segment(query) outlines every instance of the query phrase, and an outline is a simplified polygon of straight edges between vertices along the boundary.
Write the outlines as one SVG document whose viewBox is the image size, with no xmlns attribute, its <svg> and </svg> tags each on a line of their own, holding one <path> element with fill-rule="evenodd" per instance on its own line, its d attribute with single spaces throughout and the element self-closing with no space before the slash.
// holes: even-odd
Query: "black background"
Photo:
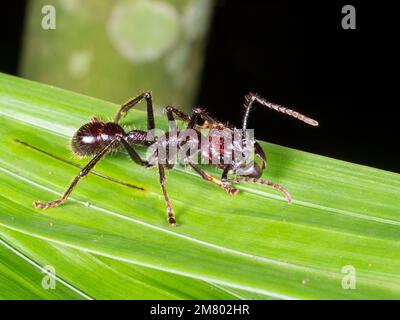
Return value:
<svg viewBox="0 0 400 320">
<path fill-rule="evenodd" d="M 360 1 L 316 1 L 218 0 L 213 18 L 201 87 L 196 105 L 206 107 L 216 118 L 241 126 L 243 96 L 250 91 L 254 91 L 272 101 L 290 107 L 319 120 L 320 126 L 315 128 L 271 111 L 254 109 L 249 127 L 254 128 L 257 138 L 278 144 L 384 169 L 400 172 L 399 140 L 397 111 L 399 104 L 397 94 L 399 83 L 399 22 L 398 13 L 390 2 L 366 0 Z M 0 71 L 15 74 L 17 70 L 23 23 L 24 8 L 23 1 L 15 1 L 14 6 L 2 7 L 1 29 L 2 33 Z M 341 27 L 342 7 L 347 4 L 355 5 L 357 30 L 345 30 Z"/>
</svg>

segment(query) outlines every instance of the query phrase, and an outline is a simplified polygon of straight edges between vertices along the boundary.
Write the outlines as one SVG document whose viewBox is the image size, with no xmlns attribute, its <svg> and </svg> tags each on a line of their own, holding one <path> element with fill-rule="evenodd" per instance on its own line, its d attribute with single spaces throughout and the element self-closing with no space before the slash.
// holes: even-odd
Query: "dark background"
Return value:
<svg viewBox="0 0 400 320">
<path fill-rule="evenodd" d="M 398 13 L 389 1 L 315 1 L 219 0 L 213 18 L 201 87 L 196 104 L 205 107 L 220 120 L 226 120 L 236 125 L 241 126 L 243 96 L 250 91 L 254 91 L 272 101 L 290 107 L 319 120 L 321 126 L 314 128 L 280 114 L 260 109 L 254 109 L 249 127 L 254 128 L 257 138 L 271 142 L 336 158 L 393 171 L 400 172 L 399 138 L 397 110 L 399 104 L 397 94 L 399 87 L 399 54 L 398 43 L 400 38 Z M 0 71 L 15 74 L 17 70 L 24 12 L 23 4 L 2 9 L 1 27 L 3 36 L 1 50 Z M 342 15 L 341 10 L 347 3 L 356 7 L 357 30 L 344 30 L 341 26 Z"/>
</svg>

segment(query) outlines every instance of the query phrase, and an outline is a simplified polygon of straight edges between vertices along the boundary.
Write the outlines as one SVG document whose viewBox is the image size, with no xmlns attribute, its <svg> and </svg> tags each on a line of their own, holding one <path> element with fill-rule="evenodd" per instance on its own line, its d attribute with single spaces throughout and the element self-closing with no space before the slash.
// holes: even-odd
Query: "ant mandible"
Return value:
<svg viewBox="0 0 400 320">
<path fill-rule="evenodd" d="M 123 146 L 126 150 L 130 157 L 136 164 L 146 167 L 158 166 L 160 184 L 165 198 L 167 209 L 167 220 L 170 226 L 177 226 L 169 195 L 166 189 L 164 168 L 171 169 L 175 166 L 170 163 L 165 164 L 158 161 L 157 156 L 151 161 L 143 160 L 135 150 L 133 145 L 140 145 L 148 147 L 162 140 L 157 137 L 153 141 L 149 141 L 147 131 L 137 130 L 127 132 L 119 125 L 120 118 L 127 115 L 128 111 L 144 99 L 147 104 L 147 130 L 152 131 L 155 127 L 152 98 L 151 92 L 144 92 L 138 96 L 129 100 L 120 107 L 113 122 L 103 122 L 92 116 L 91 122 L 85 124 L 76 131 L 71 141 L 72 151 L 79 156 L 93 156 L 90 162 L 78 173 L 62 197 L 50 202 L 35 201 L 34 206 L 38 208 L 51 208 L 59 205 L 67 199 L 81 178 L 87 175 L 104 155 Z M 246 131 L 250 111 L 255 103 L 265 107 L 288 115 L 313 126 L 317 126 L 318 122 L 295 111 L 267 101 L 252 92 L 245 96 L 243 124 L 241 129 L 226 125 L 212 118 L 205 110 L 195 107 L 189 116 L 170 105 L 165 108 L 165 112 L 169 121 L 169 131 L 162 136 L 168 148 L 173 139 L 169 138 L 171 131 L 176 129 L 175 117 L 187 124 L 185 129 L 192 129 L 201 137 L 200 129 L 210 129 L 206 138 L 212 140 L 214 131 L 229 130 L 232 134 L 234 130 Z M 238 190 L 227 183 L 249 182 L 268 186 L 283 192 L 289 204 L 292 199 L 288 191 L 283 187 L 273 182 L 259 179 L 266 166 L 266 156 L 258 142 L 253 141 L 254 154 L 262 164 L 253 161 L 250 165 L 246 164 L 246 157 L 238 162 L 213 164 L 223 170 L 221 180 L 207 173 L 191 161 L 184 163 L 190 165 L 203 179 L 220 187 L 232 195 L 236 194 Z M 223 149 L 236 147 L 228 146 L 221 142 L 207 151 L 207 156 L 211 158 L 214 156 L 213 152 L 217 150 L 219 155 L 224 154 Z M 187 141 L 187 137 L 183 140 L 173 141 L 180 149 Z M 228 179 L 228 173 L 236 174 L 235 178 Z"/>
</svg>

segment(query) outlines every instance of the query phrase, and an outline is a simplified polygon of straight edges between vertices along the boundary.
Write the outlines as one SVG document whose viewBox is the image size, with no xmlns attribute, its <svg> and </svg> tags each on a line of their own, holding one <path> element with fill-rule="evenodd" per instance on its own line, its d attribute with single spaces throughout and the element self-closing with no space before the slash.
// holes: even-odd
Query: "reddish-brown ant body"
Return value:
<svg viewBox="0 0 400 320">
<path fill-rule="evenodd" d="M 81 178 L 87 175 L 100 159 L 112 150 L 124 147 L 133 161 L 137 164 L 145 167 L 158 166 L 160 182 L 167 206 L 167 219 L 170 226 L 175 226 L 176 222 L 168 193 L 166 189 L 164 168 L 171 169 L 175 163 L 160 162 L 157 151 L 147 160 L 143 160 L 135 150 L 133 145 L 140 145 L 148 147 L 161 145 L 162 140 L 167 152 L 173 145 L 179 150 L 191 139 L 200 141 L 203 136 L 200 129 L 209 129 L 205 139 L 211 143 L 204 154 L 210 161 L 215 157 L 219 157 L 221 161 L 217 164 L 213 163 L 223 170 L 221 179 L 216 178 L 207 173 L 188 157 L 184 159 L 184 163 L 190 165 L 202 178 L 215 184 L 222 188 L 232 195 L 238 191 L 227 183 L 246 182 L 268 185 L 284 193 L 289 203 L 291 202 L 291 197 L 287 190 L 278 184 L 260 179 L 266 164 L 266 156 L 258 142 L 252 141 L 255 156 L 261 163 L 254 162 L 248 163 L 249 155 L 237 146 L 219 139 L 215 140 L 216 133 L 224 132 L 224 134 L 233 135 L 235 131 L 245 132 L 247 128 L 248 116 L 253 105 L 256 101 L 260 105 L 291 116 L 311 125 L 316 126 L 318 122 L 295 111 L 269 102 L 255 94 L 249 93 L 245 99 L 245 111 L 242 129 L 237 129 L 233 127 L 228 127 L 212 118 L 205 110 L 196 107 L 189 116 L 171 106 L 167 106 L 165 110 L 170 126 L 167 133 L 150 140 L 148 133 L 155 128 L 152 98 L 150 92 L 145 92 L 140 95 L 129 100 L 120 107 L 113 122 L 103 122 L 94 117 L 91 121 L 79 128 L 72 138 L 72 151 L 79 156 L 94 156 L 91 160 L 79 173 L 74 179 L 67 190 L 61 198 L 47 203 L 35 201 L 34 205 L 39 208 L 49 208 L 57 206 L 66 200 Z M 125 132 L 119 123 L 121 117 L 126 115 L 128 111 L 145 98 L 147 105 L 147 131 L 137 130 Z M 186 136 L 179 138 L 175 120 L 175 116 L 186 123 L 186 129 L 195 131 L 195 137 L 190 139 Z M 244 153 L 244 157 L 227 162 L 223 155 L 227 149 Z M 229 172 L 238 175 L 234 178 L 228 179 Z"/>
</svg>

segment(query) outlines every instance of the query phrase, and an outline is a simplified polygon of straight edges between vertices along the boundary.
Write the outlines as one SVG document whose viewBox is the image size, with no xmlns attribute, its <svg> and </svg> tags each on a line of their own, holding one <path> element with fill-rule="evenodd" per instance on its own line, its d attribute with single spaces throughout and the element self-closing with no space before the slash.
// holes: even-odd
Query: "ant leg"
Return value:
<svg viewBox="0 0 400 320">
<path fill-rule="evenodd" d="M 273 182 L 264 180 L 262 179 L 246 177 L 235 177 L 237 178 L 228 179 L 224 180 L 227 182 L 234 183 L 246 182 L 244 183 L 252 183 L 269 186 L 277 190 L 282 192 L 285 196 L 289 204 L 292 202 L 292 198 L 289 192 L 282 186 Z"/>
<path fill-rule="evenodd" d="M 221 178 L 222 181 L 224 181 L 228 179 L 228 173 L 230 169 L 231 171 L 232 166 L 230 165 L 226 165 L 223 171 Z"/>
<path fill-rule="evenodd" d="M 183 121 L 185 122 L 189 121 L 189 117 L 184 113 L 170 105 L 168 105 L 168 106 L 164 108 L 164 110 L 167 116 L 169 124 L 169 131 L 172 132 L 177 131 L 177 125 L 175 120 L 174 113 L 178 118 L 178 119 Z"/>
<path fill-rule="evenodd" d="M 45 203 L 38 201 L 36 201 L 33 203 L 35 207 L 45 209 L 55 207 L 66 201 L 73 190 L 81 178 L 87 175 L 94 167 L 97 163 L 110 149 L 113 145 L 120 142 L 122 138 L 121 136 L 118 136 L 102 149 L 96 155 L 78 174 L 74 179 L 62 197 L 56 200 L 49 202 Z"/>
<path fill-rule="evenodd" d="M 126 115 L 130 109 L 134 107 L 137 104 L 144 99 L 146 100 L 147 106 L 147 130 L 151 130 L 155 128 L 154 115 L 153 108 L 152 97 L 150 92 L 146 91 L 134 98 L 132 98 L 127 101 L 123 104 L 121 106 L 116 115 L 114 119 L 114 123 L 118 123 L 121 117 Z"/>
<path fill-rule="evenodd" d="M 200 168 L 194 164 L 193 163 L 189 163 L 189 164 L 204 180 L 209 181 L 217 185 L 226 191 L 231 195 L 233 195 L 237 193 L 239 191 L 235 188 L 232 188 L 222 181 L 210 175 Z"/>
<path fill-rule="evenodd" d="M 202 115 L 204 111 L 202 109 L 198 108 L 194 108 L 192 111 L 188 121 L 186 129 L 193 129 L 195 127 L 197 118 L 201 115 Z"/>
<path fill-rule="evenodd" d="M 175 115 L 178 119 L 187 123 L 190 119 L 188 115 L 187 115 L 181 111 L 170 105 L 169 105 L 164 109 L 167 115 L 169 121 L 175 121 L 174 116 Z"/>
<path fill-rule="evenodd" d="M 167 116 L 170 121 L 174 121 L 174 119 L 173 115 L 175 115 L 179 120 L 183 121 L 188 124 L 188 128 L 193 128 L 196 124 L 195 120 L 196 120 L 198 116 L 202 116 L 205 122 L 206 123 L 200 127 L 207 128 L 212 128 L 214 124 L 219 123 L 214 119 L 204 110 L 200 108 L 194 108 L 192 111 L 191 115 L 189 116 L 177 109 L 171 106 L 167 106 L 165 109 L 167 114 Z M 192 118 L 194 117 L 195 119 Z"/>
<path fill-rule="evenodd" d="M 136 164 L 147 167 L 149 166 L 149 163 L 146 161 L 141 159 L 141 158 L 139 155 L 129 143 L 124 139 L 121 140 L 121 141 L 124 147 L 127 151 L 130 157 Z"/>
<path fill-rule="evenodd" d="M 176 226 L 176 222 L 172 208 L 171 202 L 165 185 L 165 173 L 164 168 L 162 164 L 158 164 L 158 166 L 160 182 L 165 199 L 167 208 L 167 220 L 170 225 L 170 226 L 174 227 Z"/>
<path fill-rule="evenodd" d="M 199 108 L 194 108 L 192 111 L 190 118 L 190 121 L 188 125 L 188 128 L 192 128 L 196 125 L 196 121 L 198 117 L 202 117 L 203 122 L 199 127 L 206 129 L 210 129 L 214 128 L 218 125 L 220 125 L 220 123 L 209 115 L 210 114 L 203 109 Z"/>
<path fill-rule="evenodd" d="M 253 93 L 249 93 L 249 94 L 245 96 L 245 105 L 244 103 L 245 111 L 242 128 L 244 132 L 245 129 L 246 131 L 249 114 L 254 102 L 258 102 L 259 104 L 263 106 L 281 113 L 283 113 L 295 118 L 308 124 L 316 127 L 319 123 L 315 120 L 299 113 L 291 109 L 286 108 L 280 105 L 275 104 L 268 101 L 264 99 Z"/>
<path fill-rule="evenodd" d="M 256 142 L 254 143 L 255 155 L 260 158 L 262 162 L 261 171 L 266 167 L 267 159 L 265 154 L 262 148 L 258 142 Z"/>
</svg>

